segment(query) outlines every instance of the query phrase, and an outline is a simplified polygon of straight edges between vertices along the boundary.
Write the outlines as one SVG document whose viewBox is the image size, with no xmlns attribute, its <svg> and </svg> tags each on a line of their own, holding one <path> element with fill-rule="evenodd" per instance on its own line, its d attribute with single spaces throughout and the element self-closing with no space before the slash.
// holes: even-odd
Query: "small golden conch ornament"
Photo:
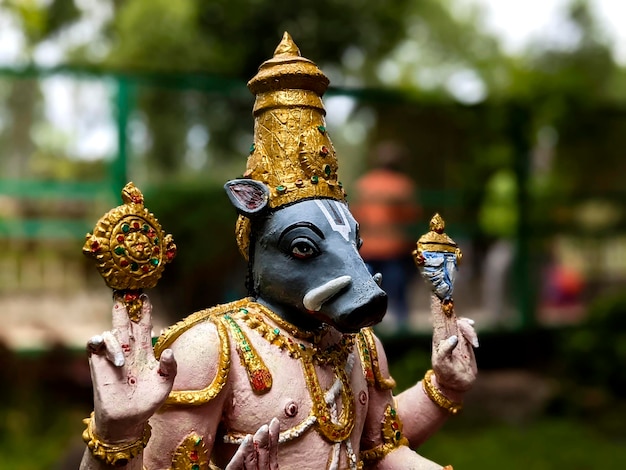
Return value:
<svg viewBox="0 0 626 470">
<path fill-rule="evenodd" d="M 92 233 L 87 234 L 82 252 L 88 257 L 94 260 L 97 268 L 107 285 L 122 296 L 128 310 L 129 317 L 135 322 L 139 320 L 141 312 L 141 302 L 140 297 L 142 290 L 154 287 L 160 278 L 166 265 L 172 261 L 176 254 L 176 246 L 171 235 L 165 235 L 158 221 L 144 206 L 144 198 L 142 192 L 130 181 L 122 190 L 122 199 L 124 204 L 112 209 L 99 219 Z"/>
<path fill-rule="evenodd" d="M 452 295 L 457 270 L 462 258 L 462 252 L 456 243 L 445 233 L 445 222 L 439 214 L 435 214 L 430 221 L 430 231 L 422 236 L 418 240 L 416 249 L 412 253 L 415 262 L 424 278 L 430 285 L 434 293 L 441 299 L 444 312 L 450 317 L 454 311 L 454 306 Z"/>
</svg>

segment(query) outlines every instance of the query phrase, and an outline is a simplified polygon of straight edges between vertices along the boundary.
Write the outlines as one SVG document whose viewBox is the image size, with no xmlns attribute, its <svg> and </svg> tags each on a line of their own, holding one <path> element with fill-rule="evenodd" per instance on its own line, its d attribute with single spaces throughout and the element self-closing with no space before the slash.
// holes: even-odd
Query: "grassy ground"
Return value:
<svg viewBox="0 0 626 470">
<path fill-rule="evenodd" d="M 460 430 L 445 428 L 420 449 L 421 454 L 441 464 L 452 464 L 456 470 L 558 470 L 592 470 L 606 468 L 626 468 L 626 438 L 613 438 L 590 428 L 582 422 L 555 418 L 543 418 L 535 422 L 522 426 L 509 426 L 498 424 L 472 429 L 467 428 Z"/>
</svg>

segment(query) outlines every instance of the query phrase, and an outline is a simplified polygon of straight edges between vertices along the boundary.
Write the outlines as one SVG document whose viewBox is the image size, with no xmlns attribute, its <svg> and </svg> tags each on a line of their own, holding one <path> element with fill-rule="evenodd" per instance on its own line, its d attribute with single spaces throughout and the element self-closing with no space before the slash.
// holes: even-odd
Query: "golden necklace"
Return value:
<svg viewBox="0 0 626 470">
<path fill-rule="evenodd" d="M 286 350 L 293 359 L 299 359 L 302 365 L 304 377 L 312 402 L 312 412 L 316 419 L 316 426 L 321 435 L 330 441 L 335 443 L 344 441 L 351 435 L 355 422 L 355 403 L 349 379 L 345 369 L 347 359 L 353 348 L 354 342 L 354 335 L 343 335 L 340 342 L 322 350 L 317 347 L 316 342 L 311 341 L 311 346 L 295 342 L 289 337 L 283 334 L 279 328 L 273 328 L 265 322 L 264 317 L 268 317 L 274 322 L 294 337 L 302 339 L 306 337 L 319 340 L 313 333 L 303 331 L 288 323 L 264 306 L 251 300 L 247 306 L 236 313 L 237 318 L 241 319 L 252 329 L 256 331 L 269 342 L 282 350 Z M 332 367 L 335 375 L 341 382 L 341 395 L 342 409 L 335 422 L 332 418 L 331 411 L 334 402 L 327 403 L 325 393 L 320 384 L 315 367 L 315 363 Z"/>
</svg>

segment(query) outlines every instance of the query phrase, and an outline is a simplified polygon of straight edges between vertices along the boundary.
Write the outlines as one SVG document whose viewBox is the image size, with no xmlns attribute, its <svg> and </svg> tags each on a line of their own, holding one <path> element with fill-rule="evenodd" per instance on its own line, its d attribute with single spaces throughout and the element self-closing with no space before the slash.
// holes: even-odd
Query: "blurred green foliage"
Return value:
<svg viewBox="0 0 626 470">
<path fill-rule="evenodd" d="M 562 369 L 560 374 L 563 378 L 562 387 L 562 407 L 579 414 L 591 415 L 613 427 L 616 416 L 623 417 L 626 410 L 626 404 L 619 401 L 624 395 L 626 388 L 626 371 L 622 365 L 626 363 L 626 295 L 622 292 L 598 298 L 591 306 L 586 320 L 581 324 L 562 333 L 561 347 L 559 353 L 559 359 Z"/>
<path fill-rule="evenodd" d="M 245 265 L 235 243 L 234 230 L 237 214 L 231 205 L 221 184 L 217 184 L 210 182 L 188 181 L 160 185 L 145 192 L 146 204 L 157 216 L 166 233 L 172 233 L 178 248 L 176 259 L 164 272 L 163 280 L 151 295 L 159 300 L 173 316 L 169 321 L 176 321 L 195 311 L 244 296 Z"/>
<path fill-rule="evenodd" d="M 453 422 L 448 423 L 437 435 L 425 443 L 419 450 L 422 455 L 442 464 L 452 464 L 455 469 L 472 470 L 499 470 L 503 468 L 510 470 L 558 470 L 566 468 L 580 470 L 593 470 L 601 468 L 619 468 L 626 464 L 626 439 L 622 436 L 608 436 L 596 430 L 591 422 L 548 418 L 522 426 L 509 426 L 502 424 L 494 424 L 487 426 L 477 426 L 457 425 Z"/>
</svg>

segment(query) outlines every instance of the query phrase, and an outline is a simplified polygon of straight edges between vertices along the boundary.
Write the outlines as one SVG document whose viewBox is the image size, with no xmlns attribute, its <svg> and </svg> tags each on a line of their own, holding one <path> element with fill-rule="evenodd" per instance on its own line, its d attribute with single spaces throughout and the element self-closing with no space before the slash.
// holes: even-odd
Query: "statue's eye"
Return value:
<svg viewBox="0 0 626 470">
<path fill-rule="evenodd" d="M 360 227 L 358 223 L 355 228 L 355 232 L 356 246 L 357 250 L 360 250 L 363 244 L 363 241 L 361 237 L 360 236 Z"/>
<path fill-rule="evenodd" d="M 307 239 L 303 238 L 297 238 L 292 242 L 291 247 L 291 253 L 295 258 L 302 259 L 306 259 L 314 257 L 319 254 L 319 250 L 315 244 L 311 241 Z"/>
</svg>

